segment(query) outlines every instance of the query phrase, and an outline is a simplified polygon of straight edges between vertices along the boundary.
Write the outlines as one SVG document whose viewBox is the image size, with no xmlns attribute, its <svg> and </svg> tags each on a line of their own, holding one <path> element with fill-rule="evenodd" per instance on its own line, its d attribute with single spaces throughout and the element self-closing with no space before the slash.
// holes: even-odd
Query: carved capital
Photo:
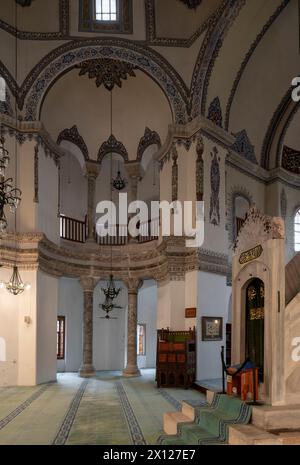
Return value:
<svg viewBox="0 0 300 465">
<path fill-rule="evenodd" d="M 100 166 L 97 164 L 93 162 L 86 162 L 86 177 L 90 179 L 97 179 L 98 176 L 100 172 Z"/>
<path fill-rule="evenodd" d="M 85 277 L 81 277 L 79 281 L 81 286 L 83 290 L 83 292 L 93 292 L 95 287 L 96 287 L 98 281 L 99 280 L 93 277 L 87 276 Z"/>
</svg>

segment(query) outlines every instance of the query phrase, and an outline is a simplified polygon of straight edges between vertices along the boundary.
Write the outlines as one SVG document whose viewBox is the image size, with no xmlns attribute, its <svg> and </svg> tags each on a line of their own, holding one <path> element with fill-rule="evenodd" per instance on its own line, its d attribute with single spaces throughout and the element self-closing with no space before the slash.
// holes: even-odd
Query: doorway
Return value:
<svg viewBox="0 0 300 465">
<path fill-rule="evenodd" d="M 265 315 L 264 308 L 265 291 L 264 282 L 257 278 L 251 281 L 247 287 L 246 292 L 246 335 L 245 342 L 246 340 L 245 351 L 246 357 L 251 359 L 259 369 L 259 378 L 260 382 L 263 382 L 264 376 L 264 319 Z"/>
</svg>

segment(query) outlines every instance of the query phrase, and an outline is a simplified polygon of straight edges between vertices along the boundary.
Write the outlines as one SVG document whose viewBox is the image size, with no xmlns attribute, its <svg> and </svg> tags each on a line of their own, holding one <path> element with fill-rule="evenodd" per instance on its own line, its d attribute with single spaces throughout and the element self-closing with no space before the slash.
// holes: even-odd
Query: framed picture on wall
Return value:
<svg viewBox="0 0 300 465">
<path fill-rule="evenodd" d="M 223 318 L 221 317 L 202 317 L 202 341 L 221 341 L 223 338 Z"/>
</svg>

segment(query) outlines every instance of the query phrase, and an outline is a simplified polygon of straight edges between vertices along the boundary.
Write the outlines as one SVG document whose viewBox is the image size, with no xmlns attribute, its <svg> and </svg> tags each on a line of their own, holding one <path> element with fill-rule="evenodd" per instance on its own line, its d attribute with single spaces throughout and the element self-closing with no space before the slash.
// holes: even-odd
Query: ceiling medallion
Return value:
<svg viewBox="0 0 300 465">
<path fill-rule="evenodd" d="M 195 9 L 196 8 L 201 4 L 202 0 L 179 0 L 181 1 L 191 9 Z"/>
<path fill-rule="evenodd" d="M 136 75 L 134 71 L 137 67 L 127 62 L 109 59 L 96 59 L 85 61 L 75 66 L 80 69 L 79 77 L 88 74 L 89 79 L 96 79 L 96 84 L 98 88 L 103 84 L 108 91 L 112 91 L 115 85 L 121 88 L 122 86 L 122 80 L 127 80 L 127 76 L 135 77 Z"/>
</svg>

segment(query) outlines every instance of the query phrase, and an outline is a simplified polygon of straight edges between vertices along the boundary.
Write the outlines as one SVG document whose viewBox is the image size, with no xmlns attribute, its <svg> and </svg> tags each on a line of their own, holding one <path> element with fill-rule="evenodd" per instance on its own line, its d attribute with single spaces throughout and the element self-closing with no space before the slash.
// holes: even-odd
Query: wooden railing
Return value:
<svg viewBox="0 0 300 465">
<path fill-rule="evenodd" d="M 139 243 L 143 243 L 148 242 L 159 239 L 159 226 L 160 226 L 159 222 L 159 218 L 151 220 L 150 220 L 144 223 L 141 223 L 140 226 L 139 231 L 140 229 L 140 234 L 138 238 Z"/>
<path fill-rule="evenodd" d="M 87 236 L 87 221 L 82 221 L 69 217 L 60 214 L 60 236 L 61 238 L 69 241 L 81 243 L 85 243 Z"/>
<path fill-rule="evenodd" d="M 103 237 L 102 237 L 96 233 L 96 240 L 99 245 L 104 245 L 117 246 L 126 245 L 128 242 L 128 240 L 127 225 L 116 225 L 112 227 L 111 228 L 110 234 Z"/>
<path fill-rule="evenodd" d="M 84 222 L 64 215 L 60 215 L 60 237 L 65 240 L 80 243 L 85 243 L 87 238 L 87 218 Z M 111 227 L 110 234 L 102 237 L 96 233 L 96 243 L 102 246 L 120 246 L 127 245 L 131 239 L 127 225 L 117 225 Z M 151 220 L 139 225 L 140 235 L 135 239 L 139 243 L 143 243 L 157 240 L 159 236 L 159 218 L 152 221 L 152 229 L 151 226 Z"/>
</svg>

